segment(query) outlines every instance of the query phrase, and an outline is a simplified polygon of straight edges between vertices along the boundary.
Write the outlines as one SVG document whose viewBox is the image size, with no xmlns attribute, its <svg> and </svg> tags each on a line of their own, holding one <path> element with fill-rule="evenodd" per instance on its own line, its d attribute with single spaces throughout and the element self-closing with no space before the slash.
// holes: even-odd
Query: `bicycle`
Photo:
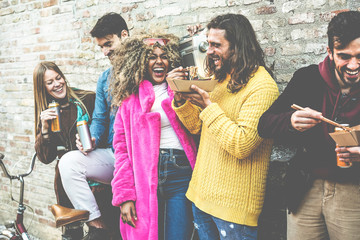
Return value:
<svg viewBox="0 0 360 240">
<path fill-rule="evenodd" d="M 12 180 L 19 180 L 20 184 L 20 196 L 19 198 L 16 219 L 10 223 L 5 225 L 6 229 L 0 232 L 0 240 L 31 240 L 26 228 L 23 223 L 23 218 L 26 208 L 23 203 L 24 195 L 24 177 L 28 176 L 33 170 L 35 164 L 36 156 L 36 152 L 33 156 L 29 168 L 27 172 L 23 174 L 11 175 L 7 169 L 3 161 L 4 155 L 0 152 L 0 165 L 6 177 Z M 51 208 L 52 212 L 55 217 L 55 223 L 56 227 L 60 227 L 65 226 L 69 227 L 71 232 L 71 228 L 77 228 L 85 220 L 89 218 L 89 212 L 87 211 L 71 209 L 67 208 L 54 204 Z M 72 238 L 67 238 L 63 235 L 62 240 L 68 239 L 70 240 Z"/>
<path fill-rule="evenodd" d="M 28 233 L 26 228 L 23 223 L 23 216 L 26 208 L 23 203 L 24 195 L 24 178 L 30 174 L 33 170 L 35 162 L 36 156 L 36 152 L 33 156 L 29 168 L 27 172 L 23 174 L 14 175 L 10 175 L 3 161 L 4 155 L 0 152 L 0 165 L 6 177 L 10 179 L 10 181 L 15 179 L 20 182 L 20 195 L 19 197 L 17 213 L 15 221 L 11 222 L 11 223 L 6 225 L 6 229 L 0 233 L 0 240 L 29 240 L 31 239 Z"/>
</svg>

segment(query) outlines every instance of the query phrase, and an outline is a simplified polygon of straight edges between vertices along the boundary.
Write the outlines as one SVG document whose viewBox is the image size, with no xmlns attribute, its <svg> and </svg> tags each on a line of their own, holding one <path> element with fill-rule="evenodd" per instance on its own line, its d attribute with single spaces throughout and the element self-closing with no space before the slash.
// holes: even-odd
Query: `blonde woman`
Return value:
<svg viewBox="0 0 360 240">
<path fill-rule="evenodd" d="M 40 62 L 34 69 L 33 75 L 35 110 L 35 128 L 36 134 L 35 149 L 39 160 L 47 165 L 52 162 L 57 158 L 61 160 L 64 154 L 73 150 L 77 150 L 76 143 L 76 122 L 80 119 L 90 121 L 90 117 L 94 108 L 95 95 L 93 92 L 70 88 L 70 87 L 64 75 L 59 68 L 54 62 Z M 73 208 L 73 207 L 64 190 L 62 185 L 57 162 L 55 170 L 56 170 L 54 186 L 58 204 L 66 207 Z M 57 117 L 56 112 L 52 109 L 47 108 L 52 101 L 59 103 L 60 108 L 61 128 L 61 132 L 51 132 L 51 120 Z M 81 239 L 77 236 L 82 234 L 82 229 L 78 229 L 78 233 L 74 233 L 75 239 Z"/>
</svg>

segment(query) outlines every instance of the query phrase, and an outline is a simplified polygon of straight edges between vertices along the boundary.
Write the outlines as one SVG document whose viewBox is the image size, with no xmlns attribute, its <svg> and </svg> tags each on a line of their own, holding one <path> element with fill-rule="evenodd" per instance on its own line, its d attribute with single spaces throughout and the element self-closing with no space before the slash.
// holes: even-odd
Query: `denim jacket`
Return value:
<svg viewBox="0 0 360 240">
<path fill-rule="evenodd" d="M 96 138 L 96 148 L 112 148 L 113 134 L 113 126 L 117 108 L 116 110 L 111 108 L 111 98 L 110 94 L 108 90 L 109 86 L 109 82 L 111 77 L 111 67 L 101 74 L 98 80 L 97 84 L 95 104 L 95 108 L 92 117 L 92 122 L 90 128 L 91 135 Z"/>
</svg>

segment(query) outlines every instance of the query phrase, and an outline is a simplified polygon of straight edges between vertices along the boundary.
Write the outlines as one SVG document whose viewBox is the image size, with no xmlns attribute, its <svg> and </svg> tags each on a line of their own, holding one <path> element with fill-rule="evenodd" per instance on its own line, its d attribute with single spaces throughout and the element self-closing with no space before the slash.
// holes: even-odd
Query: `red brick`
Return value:
<svg viewBox="0 0 360 240">
<path fill-rule="evenodd" d="M 276 52 L 276 49 L 272 47 L 266 47 L 264 50 L 264 54 L 267 56 L 274 56 Z"/>
<path fill-rule="evenodd" d="M 39 45 L 41 46 L 36 46 L 33 48 L 33 52 L 50 51 L 48 50 L 50 50 L 50 46 L 48 45 Z"/>
<path fill-rule="evenodd" d="M 92 38 L 88 37 L 84 37 L 82 38 L 81 39 L 81 43 L 91 43 L 92 42 Z"/>
<path fill-rule="evenodd" d="M 90 16 L 90 12 L 87 10 L 83 12 L 82 16 L 85 18 L 89 18 Z"/>
<path fill-rule="evenodd" d="M 257 13 L 255 14 L 261 15 L 272 14 L 277 12 L 277 10 L 275 6 L 262 6 L 264 7 L 257 8 L 255 12 Z"/>
<path fill-rule="evenodd" d="M 44 8 L 56 5 L 58 2 L 58 0 L 48 0 L 50 1 L 43 2 L 43 6 Z"/>
<path fill-rule="evenodd" d="M 41 223 L 48 225 L 51 225 L 51 221 L 49 221 L 49 220 L 42 217 L 39 217 L 38 219 L 40 224 Z"/>
<path fill-rule="evenodd" d="M 131 6 L 128 6 L 122 7 L 122 13 L 125 13 L 133 11 L 132 10 L 137 8 L 138 6 L 139 5 L 135 4 Z"/>
<path fill-rule="evenodd" d="M 36 208 L 35 211 L 36 214 L 42 216 L 44 216 L 43 211 L 44 210 Z"/>
<path fill-rule="evenodd" d="M 38 27 L 32 29 L 33 34 L 39 34 L 40 32 L 40 28 Z"/>
<path fill-rule="evenodd" d="M 29 153 L 28 152 L 24 150 L 20 150 L 19 153 L 21 155 L 25 156 Z"/>
<path fill-rule="evenodd" d="M 136 16 L 136 20 L 139 21 L 146 21 L 151 19 L 155 17 L 154 16 L 152 12 L 147 12 L 146 14 L 142 13 L 143 14 L 137 14 Z"/>
<path fill-rule="evenodd" d="M 129 12 L 129 8 L 130 9 L 127 5 L 126 7 L 122 7 L 122 13 L 126 13 Z"/>
<path fill-rule="evenodd" d="M 23 53 L 30 53 L 31 51 L 31 49 L 29 48 L 23 48 Z"/>
</svg>

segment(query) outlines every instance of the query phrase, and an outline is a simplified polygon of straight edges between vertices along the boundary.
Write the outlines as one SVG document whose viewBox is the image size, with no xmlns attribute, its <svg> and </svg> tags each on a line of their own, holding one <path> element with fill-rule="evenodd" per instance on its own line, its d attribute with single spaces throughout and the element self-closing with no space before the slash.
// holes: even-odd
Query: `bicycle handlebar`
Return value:
<svg viewBox="0 0 360 240">
<path fill-rule="evenodd" d="M 35 164 L 36 156 L 37 156 L 36 151 L 33 155 L 28 171 L 29 172 L 27 172 L 23 174 L 20 175 L 23 177 L 28 176 L 33 170 Z"/>
<path fill-rule="evenodd" d="M 4 155 L 0 153 L 0 165 L 3 170 L 3 171 L 5 174 L 7 178 L 12 179 L 16 179 L 16 177 L 10 175 L 7 170 L 2 160 L 4 157 Z"/>
<path fill-rule="evenodd" d="M 4 172 L 7 178 L 12 179 L 19 179 L 21 177 L 25 177 L 29 175 L 33 170 L 35 163 L 36 157 L 36 153 L 34 153 L 28 170 L 26 173 L 22 174 L 18 174 L 17 176 L 11 175 L 10 174 L 6 168 L 6 167 L 3 161 L 4 156 L 1 152 L 0 154 L 0 165 Z"/>
</svg>

